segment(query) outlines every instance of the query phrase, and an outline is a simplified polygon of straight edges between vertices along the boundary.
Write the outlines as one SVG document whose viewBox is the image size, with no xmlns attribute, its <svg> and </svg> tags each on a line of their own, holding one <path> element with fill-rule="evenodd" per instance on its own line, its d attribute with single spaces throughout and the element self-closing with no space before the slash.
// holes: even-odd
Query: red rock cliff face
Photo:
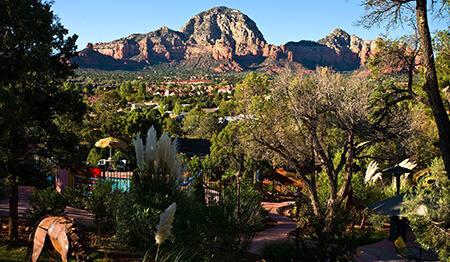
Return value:
<svg viewBox="0 0 450 262">
<path fill-rule="evenodd" d="M 92 49 L 104 55 L 110 56 L 116 59 L 130 59 L 136 61 L 144 61 L 148 64 L 177 60 L 194 59 L 200 56 L 210 55 L 212 59 L 236 64 L 236 60 L 252 62 L 262 57 L 266 58 L 277 59 L 283 56 L 284 50 L 279 47 L 268 44 L 254 22 L 247 16 L 238 11 L 224 7 L 216 7 L 192 17 L 179 32 L 171 30 L 166 27 L 162 27 L 148 34 L 137 34 L 107 43 L 97 43 L 92 45 Z M 239 70 L 243 70 L 238 66 Z"/>
<path fill-rule="evenodd" d="M 363 65 L 373 51 L 374 41 L 364 41 L 356 36 L 350 35 L 346 32 L 340 29 L 336 29 L 331 34 L 316 42 L 310 41 L 291 42 L 286 45 L 286 49 L 292 52 L 292 56 L 289 56 L 290 61 L 293 61 L 301 63 L 306 66 L 312 68 L 317 65 L 324 66 L 332 66 L 335 68 L 342 70 L 351 70 L 356 69 Z"/>
<path fill-rule="evenodd" d="M 209 49 L 211 48 L 228 59 L 232 59 L 236 56 L 245 56 L 249 55 L 256 56 L 261 55 L 261 49 L 267 43 L 254 22 L 247 16 L 238 11 L 224 7 L 217 7 L 201 13 L 191 18 L 179 31 L 185 35 L 189 46 L 201 46 Z"/>
<path fill-rule="evenodd" d="M 218 68 L 210 68 L 217 71 L 240 70 L 255 63 L 277 63 L 281 61 L 296 62 L 313 69 L 318 65 L 323 66 L 332 66 L 338 69 L 355 69 L 364 64 L 366 60 L 370 55 L 373 49 L 373 41 L 364 41 L 339 29 L 334 30 L 331 34 L 316 42 L 310 41 L 291 42 L 281 46 L 275 46 L 267 43 L 255 23 L 247 16 L 237 10 L 221 7 L 216 7 L 201 13 L 190 19 L 178 32 L 165 27 L 160 28 L 147 34 L 134 34 L 124 38 L 107 43 L 98 43 L 89 45 L 89 49 L 118 60 L 128 60 L 136 62 L 140 65 L 150 65 L 163 62 L 197 60 L 201 57 L 203 62 L 207 58 L 222 65 Z"/>
</svg>

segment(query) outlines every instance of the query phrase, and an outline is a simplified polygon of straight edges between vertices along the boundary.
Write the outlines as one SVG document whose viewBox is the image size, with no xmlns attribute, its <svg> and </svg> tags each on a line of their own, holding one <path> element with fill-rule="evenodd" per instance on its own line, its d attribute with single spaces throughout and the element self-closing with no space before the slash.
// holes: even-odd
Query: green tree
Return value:
<svg viewBox="0 0 450 262">
<path fill-rule="evenodd" d="M 213 135 L 217 134 L 220 130 L 219 121 L 218 123 L 218 118 L 211 113 L 207 113 L 200 118 L 200 120 L 196 134 L 196 136 L 202 139 L 211 139 Z"/>
<path fill-rule="evenodd" d="M 203 112 L 198 106 L 187 113 L 185 116 L 182 121 L 182 129 L 184 134 L 189 137 L 196 137 L 197 135 L 197 130 L 198 130 Z"/>
<path fill-rule="evenodd" d="M 440 85 L 442 87 L 446 87 L 450 85 L 450 30 L 444 30 L 440 31 L 437 31 L 433 42 L 434 50 L 436 54 L 436 71 L 437 69 Z"/>
<path fill-rule="evenodd" d="M 438 252 L 441 260 L 450 261 L 450 181 L 445 174 L 442 157 L 434 160 L 430 168 L 430 173 L 423 179 L 419 182 L 414 192 L 406 198 L 406 206 L 401 211 L 406 215 L 417 240 L 422 246 Z"/>
<path fill-rule="evenodd" d="M 138 96 L 141 100 L 145 100 L 147 96 L 146 86 L 145 84 L 141 82 L 138 86 Z"/>
<path fill-rule="evenodd" d="M 167 111 L 169 107 L 167 101 L 163 100 L 159 102 L 159 106 L 158 109 L 161 115 L 162 117 L 166 111 L 166 109 Z"/>
<path fill-rule="evenodd" d="M 236 103 L 233 101 L 221 101 L 219 107 L 219 115 L 222 117 L 226 116 L 230 116 L 236 106 Z"/>
<path fill-rule="evenodd" d="M 427 0 L 363 0 L 362 2 L 366 11 L 359 23 L 368 28 L 378 25 L 385 24 L 387 29 L 394 28 L 409 22 L 418 31 L 422 63 L 424 70 L 425 82 L 422 87 L 427 96 L 428 103 L 433 113 L 439 134 L 439 145 L 447 172 L 450 178 L 450 121 L 440 94 L 438 79 L 436 71 L 433 48 L 428 19 L 428 13 L 449 15 L 449 2 L 446 0 L 440 0 L 432 1 L 429 5 Z"/>
<path fill-rule="evenodd" d="M 100 132 L 100 136 L 103 137 L 111 136 L 119 138 L 123 138 L 124 134 L 124 128 L 126 119 L 126 115 L 123 109 L 125 106 L 125 102 L 120 95 L 117 90 L 112 90 L 102 94 L 102 98 L 96 103 L 93 109 L 97 116 L 95 119 L 95 126 Z"/>
<path fill-rule="evenodd" d="M 83 87 L 83 91 L 84 89 L 85 94 L 89 94 L 93 91 L 94 87 L 92 81 L 87 82 Z"/>
<path fill-rule="evenodd" d="M 164 119 L 163 124 L 163 132 L 168 132 L 171 137 L 180 136 L 182 133 L 181 127 L 177 120 L 174 118 L 173 118 L 168 117 Z"/>
<path fill-rule="evenodd" d="M 223 169 L 223 171 L 229 168 L 229 167 L 238 168 L 237 165 L 240 153 L 239 148 L 239 126 L 234 123 L 229 123 L 222 131 L 217 134 L 212 136 L 211 143 L 211 156 L 215 161 L 217 166 L 221 166 Z"/>
<path fill-rule="evenodd" d="M 162 126 L 162 119 L 160 114 L 158 110 L 154 108 L 146 107 L 148 108 L 138 108 L 134 110 L 129 113 L 126 119 L 125 127 L 125 131 L 126 137 L 130 138 L 135 137 L 136 133 L 140 133 L 142 135 L 153 125 L 157 131 L 161 134 Z"/>
<path fill-rule="evenodd" d="M 262 75 L 258 76 L 252 75 L 245 79 L 242 85 L 238 86 L 237 97 L 240 102 L 241 113 L 244 118 L 243 123 L 247 129 L 247 140 L 255 144 L 254 149 L 268 151 L 273 162 L 289 166 L 296 171 L 297 176 L 304 185 L 311 201 L 313 212 L 318 219 L 325 221 L 323 230 L 331 232 L 335 224 L 340 206 L 350 185 L 354 171 L 353 166 L 355 158 L 371 145 L 402 133 L 407 135 L 409 128 L 406 120 L 401 117 L 390 118 L 388 123 L 385 118 L 373 119 L 372 115 L 374 108 L 372 101 L 372 95 L 375 89 L 371 82 L 363 78 L 346 78 L 325 68 L 309 75 L 286 73 L 276 78 L 271 86 Z M 314 168 L 316 161 L 321 163 L 328 181 L 328 194 L 326 202 L 320 201 L 317 189 L 317 177 Z M 402 108 L 398 107 L 397 112 L 402 112 Z"/>
<path fill-rule="evenodd" d="M 10 187 L 10 203 L 9 236 L 16 239 L 18 235 L 18 183 L 31 173 L 27 169 L 38 159 L 50 159 L 55 163 L 64 165 L 64 159 L 70 159 L 70 154 L 78 142 L 71 131 L 63 132 L 54 120 L 59 116 L 76 121 L 80 121 L 85 111 L 85 107 L 79 96 L 69 91 L 63 91 L 59 86 L 68 76 L 72 75 L 75 67 L 69 64 L 68 60 L 73 56 L 76 49 L 76 35 L 65 38 L 68 32 L 60 23 L 58 18 L 51 10 L 51 3 L 36 0 L 1 1 L 0 4 L 0 83 L 0 131 L 2 135 L 0 142 L 0 153 L 2 176 L 7 178 L 7 182 Z"/>
<path fill-rule="evenodd" d="M 174 108 L 172 111 L 173 115 L 180 115 L 182 111 L 182 106 L 180 101 L 176 101 Z"/>
<path fill-rule="evenodd" d="M 130 95 L 132 93 L 133 89 L 133 88 L 130 82 L 125 82 L 121 84 L 120 89 L 120 95 L 124 97 Z"/>
</svg>

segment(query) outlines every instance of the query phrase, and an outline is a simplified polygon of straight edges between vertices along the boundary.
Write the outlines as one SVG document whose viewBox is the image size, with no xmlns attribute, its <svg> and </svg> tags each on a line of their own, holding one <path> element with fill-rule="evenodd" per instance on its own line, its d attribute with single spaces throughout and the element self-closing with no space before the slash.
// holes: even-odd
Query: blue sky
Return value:
<svg viewBox="0 0 450 262">
<path fill-rule="evenodd" d="M 331 33 L 335 28 L 340 28 L 365 40 L 375 39 L 381 33 L 385 33 L 385 29 L 375 27 L 369 30 L 354 25 L 363 13 L 364 9 L 361 5 L 361 0 L 270 0 L 169 0 L 130 0 L 126 1 L 110 0 L 55 0 L 53 8 L 70 35 L 75 34 L 79 35 L 78 44 L 79 49 L 83 49 L 88 42 L 108 42 L 137 33 L 148 33 L 162 26 L 166 26 L 173 30 L 179 30 L 192 17 L 201 12 L 217 6 L 224 6 L 238 10 L 250 17 L 257 25 L 268 43 L 276 45 L 284 44 L 290 41 L 311 40 L 316 41 Z M 432 30 L 449 28 L 445 21 L 434 21 L 430 26 Z M 393 37 L 410 33 L 409 27 L 391 32 Z"/>
</svg>

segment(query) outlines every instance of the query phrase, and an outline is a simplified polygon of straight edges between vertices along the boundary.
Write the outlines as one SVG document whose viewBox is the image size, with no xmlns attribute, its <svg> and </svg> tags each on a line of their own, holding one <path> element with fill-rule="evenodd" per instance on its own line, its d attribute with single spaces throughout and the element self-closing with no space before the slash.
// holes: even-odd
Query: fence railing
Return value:
<svg viewBox="0 0 450 262">
<path fill-rule="evenodd" d="M 128 171 L 127 172 L 121 171 L 106 171 L 99 168 L 92 168 L 88 170 L 73 170 L 69 172 L 70 182 L 70 187 L 85 191 L 89 195 L 95 185 L 96 184 L 105 181 L 112 181 L 113 187 L 121 190 L 126 191 L 130 188 L 130 182 L 134 172 Z M 233 184 L 233 182 L 225 182 L 220 180 L 208 181 L 203 180 L 203 187 L 205 194 L 205 199 L 208 203 L 212 203 L 212 201 L 221 202 L 223 190 Z M 181 190 L 188 190 L 194 180 L 195 176 L 193 176 L 180 186 Z"/>
<path fill-rule="evenodd" d="M 130 185 L 131 177 L 133 176 L 133 172 L 127 171 L 129 172 L 113 171 L 105 171 L 97 168 L 93 168 L 88 171 L 80 172 L 70 172 L 72 176 L 71 180 L 73 181 L 71 187 L 78 188 L 83 190 L 87 193 L 91 192 L 94 185 L 102 181 L 112 181 L 113 187 L 126 191 L 129 189 Z"/>
</svg>

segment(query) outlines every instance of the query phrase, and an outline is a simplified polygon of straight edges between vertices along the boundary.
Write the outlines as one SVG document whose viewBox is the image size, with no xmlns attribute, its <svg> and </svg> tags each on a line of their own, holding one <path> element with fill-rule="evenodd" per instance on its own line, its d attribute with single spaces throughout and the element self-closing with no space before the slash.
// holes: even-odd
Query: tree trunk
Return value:
<svg viewBox="0 0 450 262">
<path fill-rule="evenodd" d="M 447 175 L 450 179 L 450 121 L 440 95 L 434 60 L 431 37 L 428 25 L 427 10 L 427 0 L 416 0 L 416 9 L 417 23 L 420 40 L 426 82 L 423 87 L 423 89 L 426 93 L 435 119 L 439 134 L 439 144 L 442 154 Z"/>
<path fill-rule="evenodd" d="M 18 239 L 18 183 L 15 181 L 13 181 L 10 186 L 9 193 L 9 222 L 8 235 L 9 239 L 13 240 Z"/>
<path fill-rule="evenodd" d="M 328 233 L 332 231 L 334 225 L 333 225 L 336 219 L 336 217 L 337 211 L 335 207 L 335 203 L 327 205 L 327 208 L 325 216 L 325 222 L 323 232 L 327 232 Z"/>
<path fill-rule="evenodd" d="M 315 182 L 310 181 L 303 176 L 301 175 L 297 178 L 299 178 L 301 182 L 305 184 L 306 188 L 307 189 L 309 198 L 310 198 L 313 209 L 313 211 L 316 216 L 320 216 L 322 215 L 321 212 L 320 204 L 316 187 Z M 299 172 L 297 169 L 297 173 L 299 174 Z"/>
</svg>

